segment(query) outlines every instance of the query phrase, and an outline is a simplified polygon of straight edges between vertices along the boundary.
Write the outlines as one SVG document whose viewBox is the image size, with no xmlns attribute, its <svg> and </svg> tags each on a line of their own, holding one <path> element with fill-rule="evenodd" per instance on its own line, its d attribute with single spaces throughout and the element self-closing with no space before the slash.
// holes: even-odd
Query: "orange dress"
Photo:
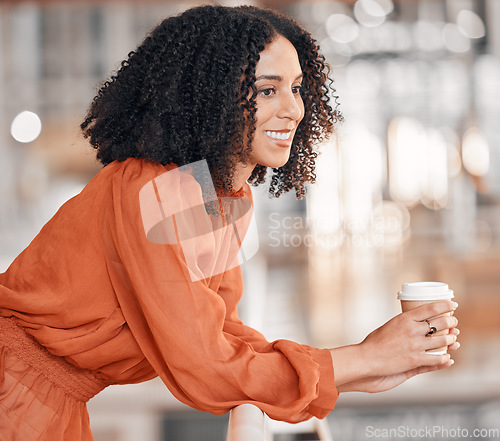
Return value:
<svg viewBox="0 0 500 441">
<path fill-rule="evenodd" d="M 81 441 L 92 440 L 85 402 L 108 385 L 142 382 L 159 376 L 176 398 L 197 409 L 221 415 L 239 404 L 253 403 L 274 419 L 295 422 L 315 416 L 322 418 L 332 410 L 337 398 L 330 352 L 284 340 L 269 342 L 258 332 L 244 325 L 238 317 L 237 304 L 244 288 L 239 266 L 194 282 L 186 265 L 185 251 L 180 244 L 155 243 L 147 238 L 140 203 L 140 190 L 170 169 L 158 164 L 132 158 L 122 162 L 113 162 L 102 169 L 78 195 L 66 202 L 0 278 L 0 440 L 5 441 Z M 201 198 L 201 191 L 195 180 L 180 178 L 169 187 L 171 199 Z M 251 188 L 246 184 L 237 196 L 251 200 Z M 220 249 L 202 251 L 206 253 L 220 253 Z"/>
</svg>

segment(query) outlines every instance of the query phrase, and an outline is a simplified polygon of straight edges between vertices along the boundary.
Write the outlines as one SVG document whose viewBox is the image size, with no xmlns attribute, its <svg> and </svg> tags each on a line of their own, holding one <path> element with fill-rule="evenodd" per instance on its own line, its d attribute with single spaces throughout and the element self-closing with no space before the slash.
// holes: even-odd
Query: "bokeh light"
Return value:
<svg viewBox="0 0 500 441">
<path fill-rule="evenodd" d="M 357 23 L 349 16 L 344 14 L 333 14 L 328 17 L 325 24 L 328 35 L 335 41 L 339 43 L 348 43 L 354 41 L 358 37 L 359 33 L 359 27 Z"/>
<path fill-rule="evenodd" d="M 475 176 L 484 176 L 488 173 L 490 161 L 489 146 L 482 133 L 476 128 L 472 128 L 467 130 L 463 137 L 462 148 L 462 159 L 464 167 L 469 173 Z"/>
<path fill-rule="evenodd" d="M 36 113 L 29 111 L 23 111 L 16 116 L 13 121 L 11 127 L 11 134 L 13 138 L 19 142 L 26 143 L 32 142 L 40 135 L 42 126 L 41 121 L 39 117 Z"/>
<path fill-rule="evenodd" d="M 393 11 L 394 7 L 392 0 L 358 0 L 358 2 L 367 13 L 372 16 L 377 17 L 385 17 Z"/>
<path fill-rule="evenodd" d="M 353 11 L 355 17 L 360 24 L 367 27 L 376 27 L 381 25 L 385 20 L 385 14 L 381 13 L 378 13 L 375 15 L 370 12 L 365 7 L 365 2 L 358 0 L 354 6 Z M 380 12 L 377 8 L 375 12 Z M 383 12 L 382 8 L 379 10 Z M 374 4 L 378 5 L 375 1 Z"/>
<path fill-rule="evenodd" d="M 472 39 L 481 38 L 485 36 L 485 25 L 480 17 L 472 11 L 463 9 L 459 12 L 457 16 L 457 24 L 459 29 L 463 34 Z"/>
</svg>

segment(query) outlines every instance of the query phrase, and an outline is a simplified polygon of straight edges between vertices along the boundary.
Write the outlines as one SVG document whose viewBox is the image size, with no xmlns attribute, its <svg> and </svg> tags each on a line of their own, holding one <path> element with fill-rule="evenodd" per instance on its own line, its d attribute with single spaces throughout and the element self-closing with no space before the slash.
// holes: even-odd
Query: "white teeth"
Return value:
<svg viewBox="0 0 500 441">
<path fill-rule="evenodd" d="M 269 131 L 265 131 L 266 135 L 274 139 L 281 140 L 287 140 L 290 138 L 291 132 L 292 131 L 286 132 L 279 132 Z"/>
</svg>

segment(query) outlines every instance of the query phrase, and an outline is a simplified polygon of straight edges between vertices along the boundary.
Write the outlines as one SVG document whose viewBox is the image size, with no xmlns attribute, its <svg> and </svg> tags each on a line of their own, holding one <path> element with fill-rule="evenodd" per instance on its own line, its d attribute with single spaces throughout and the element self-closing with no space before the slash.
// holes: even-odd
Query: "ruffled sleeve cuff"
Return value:
<svg viewBox="0 0 500 441">
<path fill-rule="evenodd" d="M 327 349 L 323 349 L 309 348 L 309 351 L 315 362 L 319 364 L 320 376 L 318 384 L 317 398 L 312 401 L 308 407 L 307 412 L 316 417 L 321 419 L 327 416 L 334 408 L 339 395 L 334 380 L 334 370 L 332 358 L 330 351 Z"/>
</svg>

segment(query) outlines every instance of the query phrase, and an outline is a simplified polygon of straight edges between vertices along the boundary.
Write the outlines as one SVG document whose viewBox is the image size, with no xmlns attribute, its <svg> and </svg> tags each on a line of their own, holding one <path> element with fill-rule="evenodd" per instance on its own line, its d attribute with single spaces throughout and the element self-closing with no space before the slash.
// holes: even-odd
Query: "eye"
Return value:
<svg viewBox="0 0 500 441">
<path fill-rule="evenodd" d="M 267 88 L 259 91 L 259 94 L 263 96 L 268 97 L 274 94 L 275 92 L 274 88 Z"/>
<path fill-rule="evenodd" d="M 293 86 L 292 89 L 292 93 L 295 94 L 299 94 L 301 93 L 302 85 L 296 85 L 298 86 Z"/>
</svg>

